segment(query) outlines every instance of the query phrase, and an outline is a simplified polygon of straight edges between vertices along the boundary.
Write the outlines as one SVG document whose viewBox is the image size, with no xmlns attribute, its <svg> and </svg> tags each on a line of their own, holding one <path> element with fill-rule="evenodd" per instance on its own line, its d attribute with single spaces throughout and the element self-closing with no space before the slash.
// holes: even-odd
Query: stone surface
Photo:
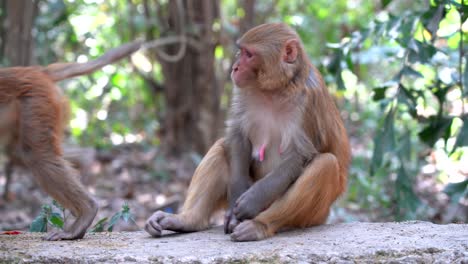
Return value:
<svg viewBox="0 0 468 264">
<path fill-rule="evenodd" d="M 221 227 L 216 227 L 207 231 L 187 234 L 168 234 L 158 239 L 151 238 L 144 231 L 121 233 L 109 233 L 87 234 L 84 240 L 48 242 L 40 240 L 42 234 L 0 235 L 0 263 L 204 263 L 341 263 L 468 263 L 468 224 L 437 225 L 425 222 L 404 222 L 402 223 L 352 223 L 329 225 L 281 233 L 274 237 L 263 241 L 238 243 L 231 242 L 228 236 L 224 235 Z"/>
</svg>

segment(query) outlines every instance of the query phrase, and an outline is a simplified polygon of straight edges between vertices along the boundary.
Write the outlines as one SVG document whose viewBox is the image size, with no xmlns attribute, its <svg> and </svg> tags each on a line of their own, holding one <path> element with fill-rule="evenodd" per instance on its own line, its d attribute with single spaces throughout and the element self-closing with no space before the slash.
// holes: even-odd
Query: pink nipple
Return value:
<svg viewBox="0 0 468 264">
<path fill-rule="evenodd" d="M 262 162 L 264 160 L 265 152 L 266 144 L 264 143 L 259 150 L 259 160 Z"/>
</svg>

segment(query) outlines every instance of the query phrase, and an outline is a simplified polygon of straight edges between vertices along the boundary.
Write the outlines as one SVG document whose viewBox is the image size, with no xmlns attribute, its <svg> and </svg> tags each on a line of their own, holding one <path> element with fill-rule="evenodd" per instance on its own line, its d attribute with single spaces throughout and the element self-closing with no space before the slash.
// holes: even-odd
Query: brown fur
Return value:
<svg viewBox="0 0 468 264">
<path fill-rule="evenodd" d="M 35 179 L 43 190 L 49 194 L 76 217 L 75 221 L 70 227 L 63 231 L 52 232 L 45 239 L 50 240 L 73 239 L 82 238 L 96 215 L 98 208 L 97 204 L 78 180 L 76 173 L 64 159 L 61 143 L 65 126 L 68 121 L 69 111 L 68 101 L 59 88 L 55 85 L 56 81 L 92 72 L 139 49 L 141 42 L 137 41 L 111 50 L 103 56 L 94 61 L 83 63 L 54 64 L 46 67 L 16 67 L 0 69 L 0 121 L 0 143 L 6 145 L 10 157 L 30 169 Z M 7 164 L 7 173 L 11 173 L 11 164 Z"/>
<path fill-rule="evenodd" d="M 333 202 L 345 191 L 350 155 L 348 138 L 337 108 L 320 74 L 310 62 L 305 53 L 300 39 L 295 31 L 283 24 L 264 24 L 249 31 L 238 41 L 241 51 L 231 76 L 236 85 L 225 139 L 215 143 L 195 172 L 188 193 L 188 198 L 181 213 L 174 215 L 158 212 L 149 218 L 145 228 L 152 236 L 160 236 L 163 229 L 179 231 L 195 231 L 207 228 L 210 217 L 219 204 L 229 204 L 224 228 L 234 241 L 260 240 L 271 236 L 283 228 L 318 225 L 325 222 Z M 240 157 L 250 157 L 246 161 Z M 265 154 L 260 156 L 263 148 Z M 241 166 L 248 166 L 247 170 Z"/>
</svg>

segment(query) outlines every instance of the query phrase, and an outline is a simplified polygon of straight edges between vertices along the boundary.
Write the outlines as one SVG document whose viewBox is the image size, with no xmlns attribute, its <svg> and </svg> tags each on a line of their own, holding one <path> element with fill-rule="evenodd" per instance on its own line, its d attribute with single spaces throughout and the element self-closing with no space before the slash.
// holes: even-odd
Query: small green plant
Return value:
<svg viewBox="0 0 468 264">
<path fill-rule="evenodd" d="M 30 226 L 29 232 L 47 232 L 49 225 L 53 226 L 57 228 L 63 229 L 64 225 L 66 221 L 65 213 L 65 209 L 59 204 L 55 200 L 50 204 L 44 204 L 39 214 L 33 221 Z M 97 222 L 89 232 L 103 232 L 105 231 L 112 232 L 114 227 L 117 222 L 121 220 L 127 223 L 132 222 L 136 224 L 134 217 L 130 210 L 128 203 L 122 204 L 122 209 L 111 217 L 108 222 L 108 217 L 104 217 Z"/>
<path fill-rule="evenodd" d="M 29 232 L 47 232 L 49 224 L 53 226 L 58 228 L 63 229 L 64 224 L 65 220 L 64 208 L 55 201 L 53 201 L 52 204 L 43 205 L 41 211 L 37 217 L 33 221 L 30 226 Z M 60 212 L 57 211 L 60 210 Z"/>
<path fill-rule="evenodd" d="M 128 203 L 125 203 L 120 211 L 114 214 L 109 221 L 107 217 L 100 219 L 93 227 L 90 232 L 103 232 L 107 230 L 109 232 L 112 232 L 115 225 L 118 221 L 122 220 L 126 223 L 132 222 L 136 224 L 133 215 L 130 211 L 130 206 L 129 208 Z M 107 229 L 106 228 L 107 225 Z"/>
</svg>

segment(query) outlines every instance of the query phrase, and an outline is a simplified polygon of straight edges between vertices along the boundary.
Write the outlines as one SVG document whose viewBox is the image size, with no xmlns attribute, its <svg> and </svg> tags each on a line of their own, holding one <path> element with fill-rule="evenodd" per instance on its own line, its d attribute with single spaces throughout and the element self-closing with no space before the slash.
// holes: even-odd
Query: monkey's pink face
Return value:
<svg viewBox="0 0 468 264">
<path fill-rule="evenodd" d="M 231 78 L 237 87 L 242 88 L 254 84 L 257 78 L 257 74 L 260 60 L 257 54 L 253 50 L 245 48 L 246 47 L 241 47 L 236 57 L 236 61 L 232 67 Z"/>
</svg>

